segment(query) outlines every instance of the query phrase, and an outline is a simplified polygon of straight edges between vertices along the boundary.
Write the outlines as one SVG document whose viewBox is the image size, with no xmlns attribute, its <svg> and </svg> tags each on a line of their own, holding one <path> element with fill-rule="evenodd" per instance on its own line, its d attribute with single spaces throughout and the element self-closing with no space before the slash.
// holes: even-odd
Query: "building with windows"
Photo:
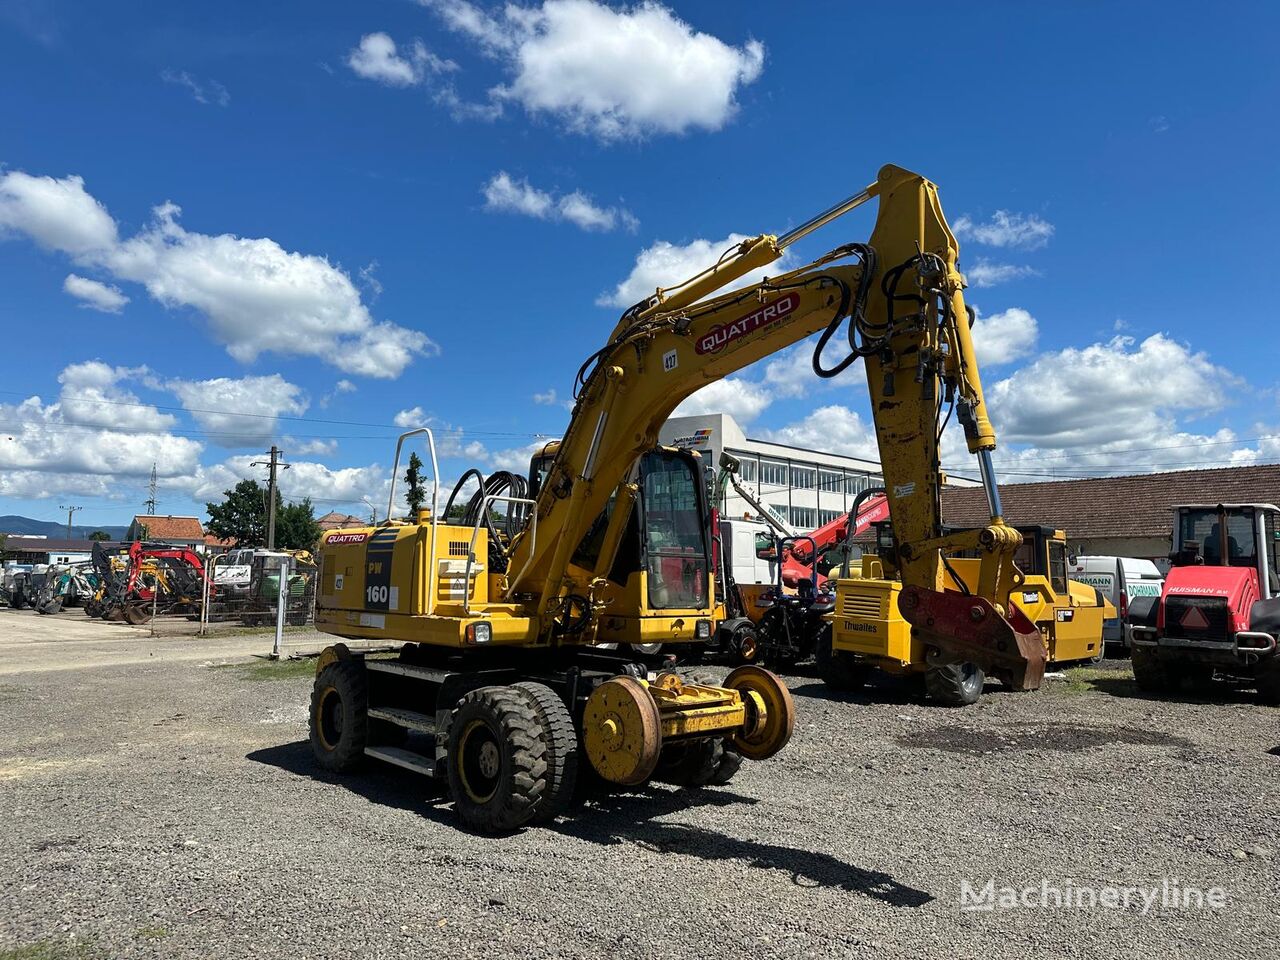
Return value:
<svg viewBox="0 0 1280 960">
<path fill-rule="evenodd" d="M 699 451 L 709 472 L 718 471 L 720 452 L 727 452 L 741 461 L 740 483 L 788 524 L 800 531 L 812 530 L 846 513 L 861 490 L 884 483 L 878 462 L 831 452 L 807 449 L 747 437 L 741 426 L 727 413 L 670 418 L 660 432 L 660 443 Z M 725 517 L 755 516 L 755 511 L 730 488 L 721 506 Z M 948 483 L 955 485 L 975 485 L 977 481 L 948 475 Z"/>
</svg>

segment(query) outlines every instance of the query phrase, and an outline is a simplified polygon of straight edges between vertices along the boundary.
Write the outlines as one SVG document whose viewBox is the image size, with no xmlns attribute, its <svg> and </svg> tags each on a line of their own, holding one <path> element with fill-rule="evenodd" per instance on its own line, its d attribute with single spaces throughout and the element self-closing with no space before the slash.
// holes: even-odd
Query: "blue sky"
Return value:
<svg viewBox="0 0 1280 960">
<path fill-rule="evenodd" d="M 446 437 L 443 476 L 518 464 L 531 440 L 563 431 L 574 371 L 610 330 L 625 294 L 681 279 L 733 235 L 781 231 L 871 181 L 885 161 L 913 168 L 936 181 L 961 240 L 1006 480 L 1280 460 L 1268 241 L 1278 211 L 1276 5 L 1229 3 L 1206 18 L 1202 4 L 976 4 L 949 10 L 864 4 L 692 3 L 613 7 L 577 0 L 502 6 L 452 0 L 211 5 L 0 0 L 0 312 L 6 361 L 0 387 L 0 512 L 58 520 L 58 503 L 83 504 L 77 523 L 120 523 L 140 509 L 153 460 L 160 464 L 161 512 L 190 513 L 235 481 L 274 440 L 292 463 L 284 492 L 345 512 L 383 494 L 397 422 L 429 421 Z M 861 377 L 819 387 L 799 349 L 694 396 L 685 409 L 733 411 L 754 435 L 864 455 L 872 452 Z M 805 241 L 795 263 L 870 233 L 866 209 Z M 951 469 L 970 465 L 949 446 Z"/>
</svg>

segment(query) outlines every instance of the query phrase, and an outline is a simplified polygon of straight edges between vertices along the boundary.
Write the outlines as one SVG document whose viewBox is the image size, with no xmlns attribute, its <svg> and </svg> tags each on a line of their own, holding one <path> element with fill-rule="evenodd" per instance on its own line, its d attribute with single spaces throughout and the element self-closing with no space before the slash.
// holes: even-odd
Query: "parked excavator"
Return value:
<svg viewBox="0 0 1280 960">
<path fill-rule="evenodd" d="M 345 773 L 369 756 L 447 780 L 456 812 L 472 828 L 499 832 L 555 817 L 567 809 L 580 760 L 605 782 L 635 786 L 655 776 L 690 784 L 725 783 L 743 757 L 763 761 L 787 745 L 796 719 L 790 692 L 775 675 L 755 665 L 739 666 L 718 686 L 650 672 L 646 663 L 598 644 L 644 611 L 648 631 L 661 622 L 665 643 L 703 643 L 714 628 L 715 595 L 705 482 L 687 458 L 656 446 L 659 429 L 678 404 L 701 387 L 819 332 L 813 367 L 819 376 L 836 376 L 860 358 L 865 361 L 888 499 L 898 533 L 903 610 L 936 662 L 974 661 L 1003 674 L 1018 689 L 1040 684 L 1045 656 L 1033 625 L 998 601 L 1016 571 L 1012 556 L 1022 538 L 1002 521 L 991 455 L 997 441 L 984 404 L 954 237 L 943 217 L 935 186 L 917 174 L 887 165 L 873 184 L 782 236 L 762 235 L 743 241 L 689 281 L 657 292 L 624 312 L 607 341 L 580 368 L 571 421 L 534 493 L 481 491 L 471 523 L 448 523 L 433 479 L 431 506 L 407 522 L 393 521 L 394 485 L 384 524 L 328 532 L 321 541 L 317 628 L 395 654 L 387 659 L 336 642 L 319 657 L 310 710 L 311 743 L 321 767 Z M 938 443 L 946 407 L 953 407 L 986 487 L 992 522 L 980 530 L 947 535 L 940 524 Z M 845 243 L 801 268 L 716 296 L 717 291 L 776 261 L 790 244 L 875 197 L 880 205 L 870 243 Z M 960 549 L 980 552 L 976 589 L 963 594 L 948 584 L 943 557 Z M 406 438 L 425 433 L 433 476 L 439 476 L 433 435 L 424 427 L 399 438 L 393 476 Z M 828 365 L 826 350 L 843 329 L 848 348 L 840 361 Z M 505 522 L 493 523 L 495 504 L 505 508 Z"/>
</svg>

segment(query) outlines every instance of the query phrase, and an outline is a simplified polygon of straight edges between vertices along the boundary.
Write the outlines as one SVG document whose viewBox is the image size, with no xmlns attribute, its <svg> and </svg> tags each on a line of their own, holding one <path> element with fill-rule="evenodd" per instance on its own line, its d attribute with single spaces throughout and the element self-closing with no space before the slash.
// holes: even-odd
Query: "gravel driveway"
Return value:
<svg viewBox="0 0 1280 960">
<path fill-rule="evenodd" d="M 484 957 L 937 957 L 1066 956 L 1273 957 L 1280 934 L 1275 852 L 1280 845 L 1280 714 L 1228 692 L 1223 703 L 1157 702 L 1136 697 L 1125 666 L 1054 681 L 1036 695 L 995 693 L 963 711 L 926 708 L 890 688 L 834 698 L 815 679 L 791 678 L 800 716 L 793 744 L 773 761 L 747 766 L 727 789 L 684 791 L 656 786 L 594 802 L 558 825 L 496 839 L 464 833 L 430 783 L 394 769 L 333 781 L 315 770 L 305 740 L 309 666 L 240 663 L 224 666 L 164 657 L 141 664 L 12 673 L 0 680 L 0 957 Z M 1146 887 L 1173 880 L 1179 889 L 1221 887 L 1227 903 L 1219 909 L 1119 908 L 961 910 L 962 884 L 981 887 L 1006 888 Z"/>
</svg>

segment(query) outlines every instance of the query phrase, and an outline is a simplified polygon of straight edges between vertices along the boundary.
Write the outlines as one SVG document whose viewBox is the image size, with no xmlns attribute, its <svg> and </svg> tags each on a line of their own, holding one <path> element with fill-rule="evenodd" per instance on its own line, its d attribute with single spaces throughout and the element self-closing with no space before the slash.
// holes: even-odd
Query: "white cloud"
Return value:
<svg viewBox="0 0 1280 960">
<path fill-rule="evenodd" d="M 130 300 L 118 287 L 71 273 L 65 278 L 63 288 L 65 292 L 81 301 L 79 306 L 117 315 Z"/>
<path fill-rule="evenodd" d="M 641 251 L 630 274 L 610 292 L 602 293 L 596 300 L 597 305 L 625 308 L 653 295 L 658 287 L 670 287 L 681 283 L 715 263 L 730 249 L 749 239 L 746 235 L 734 233 L 721 240 L 714 241 L 698 239 L 681 246 L 665 241 L 659 241 Z M 778 261 L 746 275 L 727 288 L 717 292 L 716 296 L 739 287 L 760 282 L 765 276 L 776 276 L 790 268 L 791 260 L 788 252 Z"/>
<path fill-rule="evenodd" d="M 160 477 L 189 476 L 196 471 L 202 444 L 168 433 L 176 418 L 140 401 L 136 395 L 120 386 L 123 381 L 145 377 L 145 368 L 112 367 L 97 360 L 67 366 L 60 376 L 60 397 L 50 404 L 35 395 L 17 404 L 0 404 L 0 421 L 7 425 L 0 441 L 0 493 L 13 497 L 42 498 L 62 493 L 77 493 L 87 496 L 119 496 L 123 484 L 147 476 L 154 462 Z"/>
<path fill-rule="evenodd" d="M 880 459 L 873 425 L 848 407 L 839 404 L 820 407 L 805 418 L 777 429 L 755 431 L 759 438 L 793 446 L 827 451 L 843 455 L 874 460 Z"/>
<path fill-rule="evenodd" d="M 698 32 L 667 8 L 653 1 L 619 11 L 591 0 L 547 0 L 538 8 L 508 3 L 499 15 L 491 15 L 466 0 L 419 0 L 438 12 L 448 27 L 475 40 L 483 52 L 501 62 L 510 76 L 509 82 L 489 91 L 493 103 L 518 102 L 528 113 L 554 116 L 569 129 L 609 140 L 722 128 L 736 112 L 738 91 L 761 76 L 765 47 L 754 39 L 736 48 L 709 34 Z"/>
<path fill-rule="evenodd" d="M 990 220 L 985 223 L 976 222 L 966 215 L 959 218 L 953 225 L 954 232 L 958 238 L 971 240 L 987 246 L 1017 248 L 1029 250 L 1039 249 L 1047 245 L 1054 233 L 1054 225 L 1033 214 L 1011 213 L 1005 210 L 997 210 Z"/>
<path fill-rule="evenodd" d="M 325 258 L 287 251 L 273 240 L 241 238 L 231 234 L 211 235 L 188 231 L 178 223 L 180 208 L 170 202 L 155 208 L 153 221 L 128 240 L 118 240 L 116 225 L 103 206 L 85 191 L 80 177 L 39 178 L 15 171 L 0 176 L 0 227 L 25 234 L 44 247 L 66 253 L 78 263 L 106 268 L 118 279 L 143 284 L 152 297 L 169 308 L 192 307 L 208 319 L 211 331 L 235 359 L 248 363 L 265 351 L 317 357 L 349 373 L 386 378 L 396 378 L 415 357 L 439 352 L 437 347 L 425 334 L 387 322 L 375 322 L 348 275 Z"/>
<path fill-rule="evenodd" d="M 979 257 L 975 264 L 963 269 L 963 274 L 970 285 L 979 288 L 987 288 L 1025 277 L 1038 275 L 1038 271 L 1029 266 L 995 263 Z"/>
<path fill-rule="evenodd" d="M 384 504 L 388 470 L 377 464 L 358 467 L 331 468 L 324 464 L 308 461 L 297 461 L 278 475 L 282 497 L 296 501 L 308 496 L 317 502 L 317 514 L 326 512 L 332 501 L 342 504 L 358 504 L 361 497 L 368 496 L 377 504 L 380 494 Z M 191 476 L 166 482 L 163 486 L 182 490 L 194 499 L 215 502 L 222 498 L 224 491 L 231 488 L 242 479 L 263 479 L 263 468 L 250 465 L 260 457 L 249 455 L 230 458 L 221 463 L 202 467 Z"/>
<path fill-rule="evenodd" d="M 1231 372 L 1212 363 L 1204 353 L 1193 353 L 1188 346 L 1157 333 L 1138 343 L 1131 337 L 1118 336 L 1107 342 L 1045 354 L 1004 380 L 987 387 L 986 396 L 1001 437 L 1011 442 L 1063 448 L 1098 446 L 1128 440 L 1156 446 L 1174 432 L 1173 415 L 1178 412 L 1200 415 L 1222 409 L 1242 384 Z"/>
<path fill-rule="evenodd" d="M 687 398 L 676 409 L 671 416 L 685 416 L 715 413 L 727 413 L 743 425 L 755 419 L 772 401 L 769 388 L 734 376 L 710 383 Z"/>
<path fill-rule="evenodd" d="M 1038 323 L 1027 310 L 1012 306 L 1004 311 L 986 316 L 979 315 L 971 330 L 979 367 L 1008 363 L 1026 356 L 1034 349 L 1038 336 Z"/>
<path fill-rule="evenodd" d="M 287 381 L 278 373 L 267 376 L 252 376 L 239 379 L 220 378 L 198 381 L 171 380 L 164 386 L 176 395 L 197 423 L 212 435 L 209 439 L 223 447 L 239 447 L 264 444 L 276 436 L 281 415 L 299 416 L 310 406 L 302 388 Z"/>
<path fill-rule="evenodd" d="M 393 86 L 414 86 L 422 83 L 428 74 L 450 72 L 457 69 L 457 64 L 452 61 L 443 59 L 430 52 L 421 41 L 415 41 L 402 55 L 393 39 L 387 33 L 375 32 L 362 37 L 357 47 L 350 51 L 346 63 L 358 76 Z"/>
<path fill-rule="evenodd" d="M 620 225 L 633 233 L 640 223 L 629 211 L 615 207 L 599 207 L 581 190 L 557 197 L 551 193 L 534 187 L 525 179 L 516 180 L 505 171 L 499 171 L 485 185 L 482 191 L 485 197 L 485 209 L 492 212 L 514 213 L 539 219 L 567 221 L 586 231 L 611 231 Z"/>
<path fill-rule="evenodd" d="M 104 206 L 85 191 L 83 179 L 75 175 L 60 179 L 32 176 L 20 171 L 11 171 L 0 176 L 0 229 L 26 234 L 43 248 L 63 252 L 75 257 L 91 257 L 111 249 L 117 244 L 117 227 Z"/>
<path fill-rule="evenodd" d="M 536 404 L 543 405 L 554 405 L 557 400 L 557 391 L 553 388 L 549 388 L 546 392 L 536 393 L 531 397 Z"/>
<path fill-rule="evenodd" d="M 231 99 L 228 91 L 222 84 L 214 80 L 198 81 L 185 71 L 178 71 L 166 70 L 161 73 L 161 78 L 167 83 L 183 87 L 188 90 L 193 99 L 202 104 L 209 105 L 225 106 L 229 105 Z"/>
<path fill-rule="evenodd" d="M 393 419 L 394 425 L 407 429 L 416 428 L 425 424 L 427 417 L 421 406 L 414 406 L 416 407 L 399 411 Z"/>
<path fill-rule="evenodd" d="M 287 456 L 332 456 L 337 453 L 339 445 L 337 439 L 312 439 L 306 440 L 285 436 L 281 442 L 282 446 Z"/>
</svg>

